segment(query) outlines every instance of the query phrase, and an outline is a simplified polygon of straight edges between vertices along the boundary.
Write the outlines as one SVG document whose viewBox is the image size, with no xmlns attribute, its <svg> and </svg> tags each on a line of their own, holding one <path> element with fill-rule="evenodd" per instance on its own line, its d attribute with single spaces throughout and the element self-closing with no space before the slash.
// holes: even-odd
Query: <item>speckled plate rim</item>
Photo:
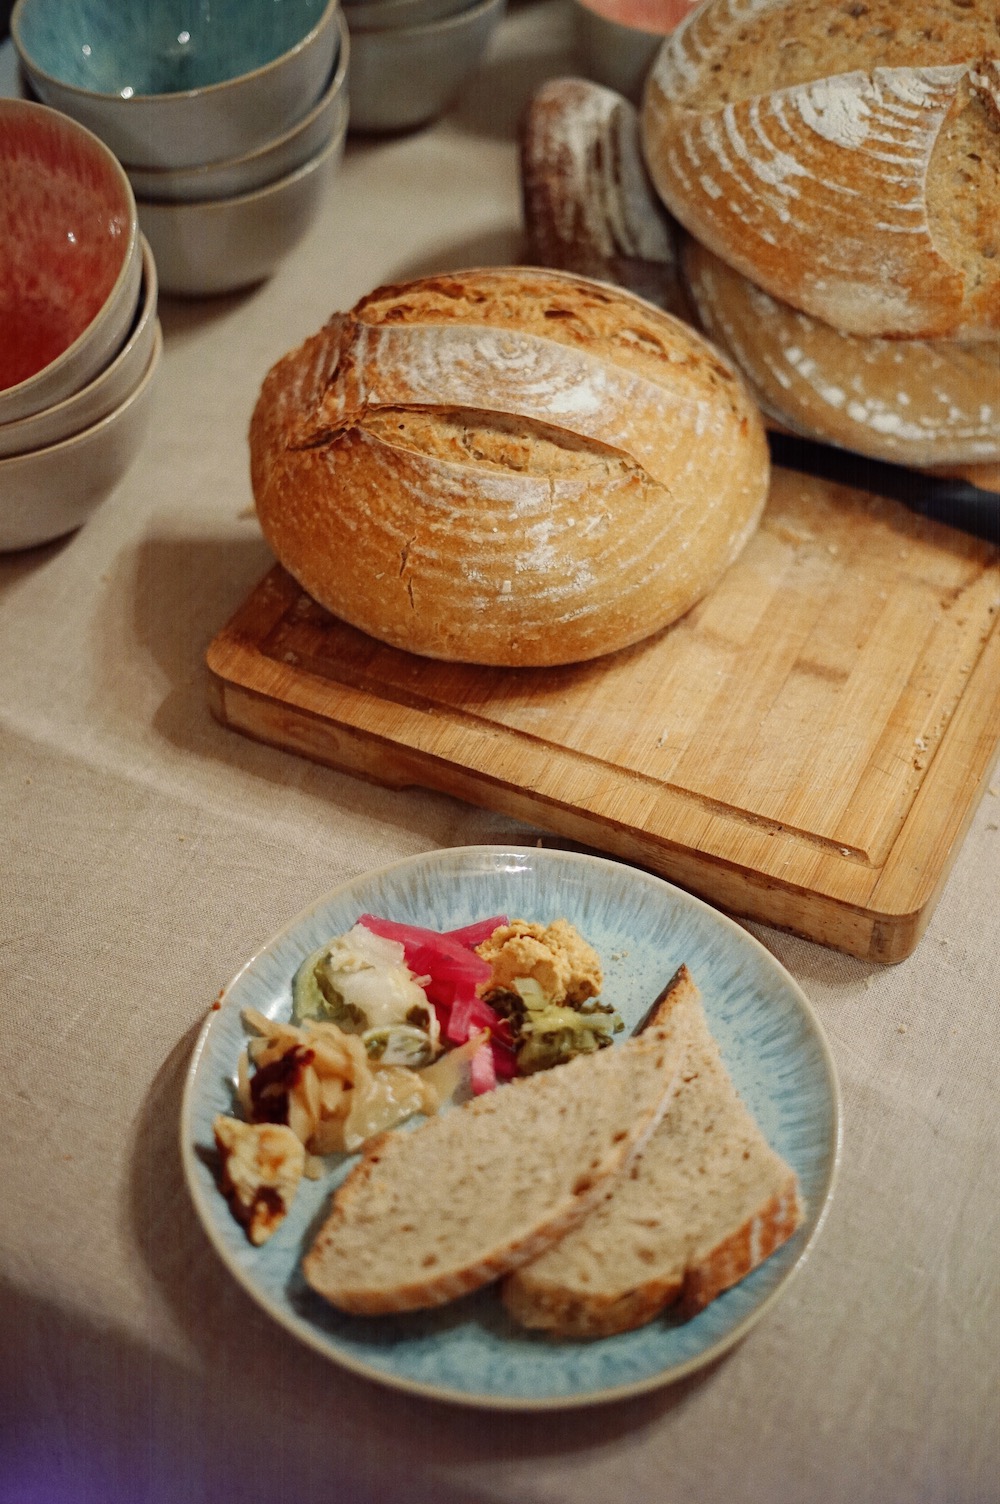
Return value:
<svg viewBox="0 0 1000 1504">
<path fill-rule="evenodd" d="M 273 934 L 237 972 L 212 1005 L 195 1042 L 184 1085 L 180 1117 L 180 1149 L 185 1178 L 197 1214 L 209 1240 L 230 1274 L 272 1319 L 323 1357 L 365 1378 L 405 1392 L 478 1409 L 512 1411 L 560 1410 L 613 1402 L 659 1389 L 710 1365 L 739 1343 L 781 1296 L 809 1257 L 827 1219 L 839 1170 L 842 1142 L 841 1096 L 835 1063 L 823 1027 L 804 992 L 770 951 L 734 921 L 692 895 L 651 873 L 599 856 L 553 848 L 485 845 L 445 848 L 407 858 L 361 873 L 325 893 Z M 828 1118 L 823 1169 L 811 1192 L 804 1227 L 762 1269 L 786 1257 L 785 1266 L 771 1286 L 728 1331 L 689 1356 L 635 1380 L 562 1394 L 501 1394 L 423 1382 L 375 1365 L 338 1345 L 334 1337 L 271 1297 L 249 1267 L 234 1256 L 231 1245 L 233 1218 L 200 1157 L 194 1127 L 206 1049 L 222 1018 L 245 1005 L 233 996 L 272 952 L 329 907 L 371 887 L 430 871 L 447 882 L 470 872 L 470 865 L 477 873 L 509 878 L 531 866 L 568 864 L 569 868 L 657 889 L 665 904 L 698 916 L 738 951 L 743 950 L 787 994 L 817 1055 Z M 590 1340 L 590 1349 L 621 1338 Z M 365 907 L 363 896 L 355 906 L 359 914 Z"/>
</svg>

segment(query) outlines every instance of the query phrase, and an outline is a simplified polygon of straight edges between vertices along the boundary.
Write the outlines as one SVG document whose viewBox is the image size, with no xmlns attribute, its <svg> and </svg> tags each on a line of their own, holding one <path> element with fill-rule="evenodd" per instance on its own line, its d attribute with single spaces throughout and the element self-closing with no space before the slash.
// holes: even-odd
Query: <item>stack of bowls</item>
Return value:
<svg viewBox="0 0 1000 1504">
<path fill-rule="evenodd" d="M 12 38 L 25 77 L 39 99 L 75 118 L 101 137 L 122 162 L 135 191 L 140 226 L 153 248 L 161 291 L 185 295 L 215 294 L 249 286 L 269 276 L 310 225 L 342 154 L 347 125 L 348 35 L 338 0 L 141 0 L 16 0 L 11 23 Z"/>
<path fill-rule="evenodd" d="M 345 13 L 352 40 L 350 122 L 352 130 L 375 132 L 397 131 L 422 125 L 441 114 L 452 102 L 466 80 L 478 64 L 505 10 L 504 0 L 400 0 L 345 0 Z"/>
<path fill-rule="evenodd" d="M 149 396 L 161 353 L 155 262 L 138 226 L 135 199 L 121 164 L 95 135 L 56 110 L 24 99 L 0 99 L 0 410 L 0 549 L 22 548 L 48 541 L 76 528 L 123 475 L 135 457 L 147 426 Z"/>
</svg>

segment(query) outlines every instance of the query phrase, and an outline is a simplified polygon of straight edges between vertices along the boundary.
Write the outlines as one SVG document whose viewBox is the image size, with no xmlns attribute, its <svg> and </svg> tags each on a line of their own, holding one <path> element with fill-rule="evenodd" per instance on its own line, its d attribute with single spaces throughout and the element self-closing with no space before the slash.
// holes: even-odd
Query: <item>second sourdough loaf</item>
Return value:
<svg viewBox="0 0 1000 1504">
<path fill-rule="evenodd" d="M 772 425 L 879 460 L 959 475 L 986 489 L 995 489 L 1000 449 L 1000 339 L 975 341 L 896 339 L 848 334 L 771 296 L 679 228 L 644 177 L 634 170 L 639 151 L 637 116 L 626 99 L 585 80 L 564 78 L 542 85 L 521 122 L 525 221 L 530 246 L 537 258 L 621 283 L 658 301 L 665 299 L 731 357 Z M 678 245 L 677 260 L 664 260 L 664 246 Z"/>
<path fill-rule="evenodd" d="M 613 90 L 585 79 L 563 76 L 548 80 L 534 93 L 522 117 L 519 134 L 522 197 L 529 261 L 541 266 L 559 268 L 623 286 L 684 319 L 688 312 L 680 280 L 675 241 L 676 226 L 659 204 L 642 158 L 637 111 L 631 102 Z"/>
<path fill-rule="evenodd" d="M 452 273 L 377 290 L 278 362 L 265 379 L 250 427 L 251 476 L 261 526 L 278 559 L 312 596 L 339 617 L 385 643 L 430 657 L 511 666 L 570 663 L 629 646 L 673 621 L 705 593 L 740 552 L 757 525 L 769 486 L 768 452 L 760 412 L 730 362 L 687 325 L 625 291 L 570 274 L 526 268 L 494 268 Z"/>
<path fill-rule="evenodd" d="M 994 0 L 706 0 L 661 48 L 648 78 L 642 112 L 643 143 L 650 172 L 666 204 L 694 237 L 773 296 L 851 334 L 995 339 L 1000 328 L 1000 26 Z"/>
</svg>

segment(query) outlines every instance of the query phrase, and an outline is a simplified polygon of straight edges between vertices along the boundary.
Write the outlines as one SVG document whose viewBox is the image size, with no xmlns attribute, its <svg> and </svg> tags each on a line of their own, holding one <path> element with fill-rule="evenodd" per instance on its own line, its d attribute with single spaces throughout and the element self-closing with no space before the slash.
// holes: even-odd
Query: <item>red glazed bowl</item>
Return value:
<svg viewBox="0 0 1000 1504">
<path fill-rule="evenodd" d="M 142 275 L 142 258 L 134 196 L 124 170 L 107 147 L 86 129 L 51 108 L 18 98 L 0 100 L 0 423 L 13 421 L 62 401 L 89 381 L 112 360 L 126 338 L 136 312 Z"/>
</svg>

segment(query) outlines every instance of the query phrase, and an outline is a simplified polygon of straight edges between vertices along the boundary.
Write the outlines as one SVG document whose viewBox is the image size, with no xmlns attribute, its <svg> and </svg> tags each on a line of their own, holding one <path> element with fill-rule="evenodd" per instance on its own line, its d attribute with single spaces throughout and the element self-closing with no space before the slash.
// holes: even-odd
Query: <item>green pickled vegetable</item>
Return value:
<svg viewBox="0 0 1000 1504">
<path fill-rule="evenodd" d="M 365 1025 L 365 1017 L 361 1010 L 346 1001 L 333 981 L 328 964 L 328 946 L 323 946 L 306 958 L 297 971 L 293 980 L 293 1015 L 300 1021 L 311 1019 L 333 1022 L 348 1032 L 356 1032 Z"/>
<path fill-rule="evenodd" d="M 623 1028 L 622 1021 L 610 1006 L 592 999 L 578 1006 L 552 1001 L 535 978 L 517 978 L 512 989 L 489 994 L 489 1002 L 508 1022 L 514 1043 L 519 1073 L 528 1074 L 566 1062 L 577 1055 L 593 1053 L 612 1044 L 614 1034 Z"/>
<path fill-rule="evenodd" d="M 364 1030 L 361 1037 L 369 1057 L 385 1065 L 401 1065 L 415 1070 L 429 1064 L 434 1056 L 434 1048 L 426 1032 L 416 1027 L 399 1025 Z"/>
</svg>

